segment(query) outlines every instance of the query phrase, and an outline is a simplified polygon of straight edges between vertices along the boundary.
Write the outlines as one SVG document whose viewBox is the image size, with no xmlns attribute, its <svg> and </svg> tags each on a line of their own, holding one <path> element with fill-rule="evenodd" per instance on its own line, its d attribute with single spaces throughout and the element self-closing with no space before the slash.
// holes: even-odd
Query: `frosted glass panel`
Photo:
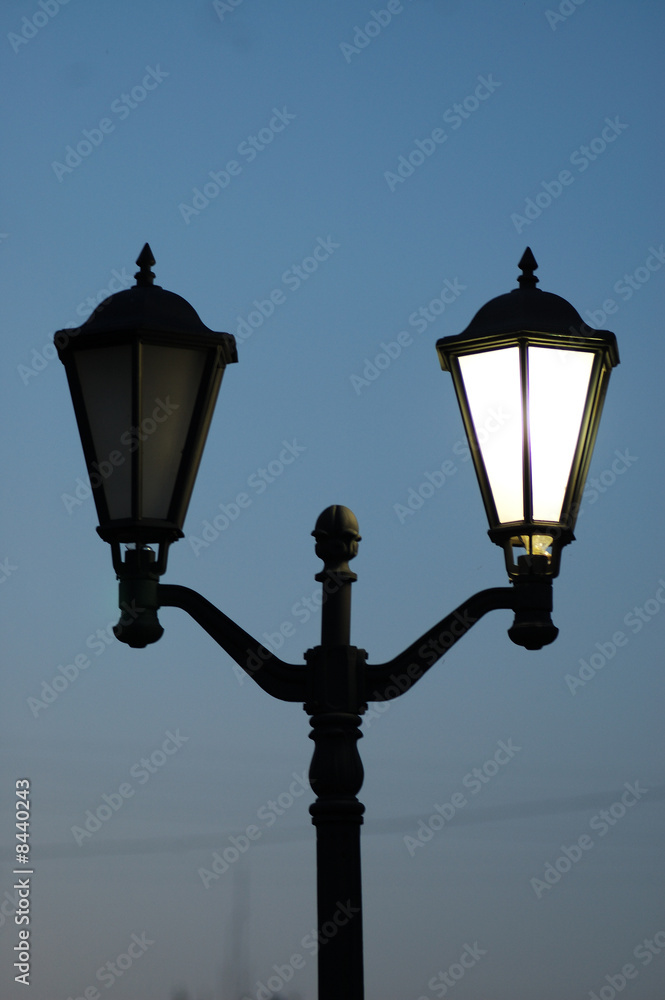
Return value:
<svg viewBox="0 0 665 1000">
<path fill-rule="evenodd" d="M 132 385 L 131 368 L 131 347 L 125 344 L 113 347 L 77 351 L 74 355 L 78 374 L 96 452 L 96 463 L 88 470 L 94 487 L 101 478 L 111 519 L 131 517 L 131 463 L 125 443 L 132 425 L 131 392 Z M 113 399 L 113 407 L 109 406 L 109 399 Z"/>
<path fill-rule="evenodd" d="M 195 349 L 142 345 L 142 366 L 141 435 L 143 439 L 143 492 L 142 515 L 149 518 L 166 518 L 200 386 L 207 353 L 206 349 Z"/>
<path fill-rule="evenodd" d="M 474 426 L 492 491 L 500 522 L 518 521 L 524 518 L 523 489 L 523 431 L 520 380 L 519 347 L 511 347 L 461 357 L 459 361 Z"/>
<path fill-rule="evenodd" d="M 555 521 L 559 520 L 573 460 L 578 442 L 594 357 L 592 352 L 573 351 L 531 346 L 528 350 L 528 372 L 532 477 L 533 514 L 534 520 Z"/>
</svg>

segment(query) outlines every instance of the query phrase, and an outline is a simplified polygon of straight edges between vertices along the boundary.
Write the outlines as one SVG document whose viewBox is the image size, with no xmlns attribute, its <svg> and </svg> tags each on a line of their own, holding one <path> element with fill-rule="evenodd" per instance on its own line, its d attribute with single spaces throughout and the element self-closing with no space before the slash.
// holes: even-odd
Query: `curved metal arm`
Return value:
<svg viewBox="0 0 665 1000">
<path fill-rule="evenodd" d="M 307 699 L 306 676 L 306 665 L 288 664 L 278 658 L 199 593 L 185 586 L 160 584 L 157 588 L 157 600 L 160 607 L 177 607 L 187 612 L 235 661 L 259 686 L 269 694 L 284 701 L 304 703 Z"/>
<path fill-rule="evenodd" d="M 553 641 L 559 631 L 551 624 L 549 613 L 552 609 L 552 581 L 531 579 L 518 581 L 511 587 L 490 588 L 475 594 L 431 628 L 394 659 L 379 665 L 365 664 L 365 697 L 367 701 L 383 701 L 393 699 L 408 690 L 483 616 L 491 610 L 504 609 L 515 611 L 517 617 L 509 635 L 518 644 L 534 649 Z"/>
<path fill-rule="evenodd" d="M 406 691 L 489 610 L 512 609 L 516 618 L 508 634 L 513 642 L 529 649 L 539 649 L 555 640 L 559 630 L 551 622 L 552 598 L 552 578 L 541 573 L 542 567 L 531 560 L 509 587 L 487 589 L 474 595 L 435 625 L 395 658 L 381 665 L 366 664 L 364 650 L 361 658 L 350 644 L 350 588 L 357 576 L 348 569 L 348 560 L 356 554 L 359 537 L 355 516 L 346 508 L 335 506 L 323 512 L 313 533 L 317 539 L 317 554 L 324 559 L 324 568 L 316 577 L 323 583 L 322 618 L 322 645 L 313 651 L 321 668 L 284 663 L 199 593 L 185 586 L 161 584 L 153 553 L 145 547 L 129 551 L 120 567 L 120 605 L 124 613 L 114 631 L 119 640 L 139 649 L 159 639 L 163 632 L 156 613 L 161 606 L 178 607 L 190 614 L 262 689 L 281 700 L 319 706 L 334 698 L 335 705 L 349 703 L 359 706 L 371 701 L 391 700 Z M 354 656 L 339 656 L 343 650 Z"/>
</svg>

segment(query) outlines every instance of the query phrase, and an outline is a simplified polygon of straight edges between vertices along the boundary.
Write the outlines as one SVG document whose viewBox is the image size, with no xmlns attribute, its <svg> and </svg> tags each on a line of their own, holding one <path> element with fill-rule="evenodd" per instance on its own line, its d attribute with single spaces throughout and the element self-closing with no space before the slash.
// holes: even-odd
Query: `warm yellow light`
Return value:
<svg viewBox="0 0 665 1000">
<path fill-rule="evenodd" d="M 531 535 L 533 536 L 522 535 L 522 541 L 526 552 L 531 555 L 549 555 L 548 550 L 554 541 L 552 535 Z"/>
</svg>

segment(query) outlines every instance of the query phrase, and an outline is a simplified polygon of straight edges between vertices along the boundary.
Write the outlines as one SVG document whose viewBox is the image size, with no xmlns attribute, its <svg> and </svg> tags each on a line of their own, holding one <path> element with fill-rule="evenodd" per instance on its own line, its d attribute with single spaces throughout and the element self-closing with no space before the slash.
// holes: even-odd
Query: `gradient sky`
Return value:
<svg viewBox="0 0 665 1000">
<path fill-rule="evenodd" d="M 82 322 L 94 302 L 133 280 L 135 259 L 147 239 L 155 253 L 157 283 L 187 298 L 210 328 L 237 334 L 240 361 L 227 370 L 181 542 L 172 547 L 166 581 L 195 587 L 258 638 L 288 632 L 279 654 L 295 663 L 320 639 L 313 526 L 329 503 L 349 505 L 361 524 L 351 639 L 377 662 L 389 659 L 470 594 L 506 582 L 502 552 L 490 542 L 450 377 L 438 368 L 435 340 L 462 331 L 485 301 L 516 286 L 518 260 L 529 244 L 539 264 L 540 287 L 566 297 L 591 325 L 616 331 L 622 363 L 612 377 L 581 516 L 554 588 L 557 643 L 535 654 L 509 642 L 510 613 L 489 614 L 406 696 L 364 719 L 363 853 L 367 1000 L 432 1000 L 467 947 L 479 955 L 448 994 L 456 1000 L 607 1000 L 618 985 L 625 1000 L 662 1000 L 665 975 L 663 693 L 665 551 L 662 546 L 665 229 L 662 195 L 663 5 L 654 0 L 560 3 L 472 0 L 234 2 L 5 0 L 0 15 L 5 49 L 4 174 L 0 247 L 5 267 L 2 468 L 3 524 L 0 585 L 3 619 L 1 996 L 56 1000 L 99 994 L 112 1000 L 169 1000 L 178 987 L 197 1000 L 250 998 L 297 953 L 304 961 L 281 992 L 305 1000 L 316 996 L 316 962 L 305 942 L 316 921 L 312 790 L 296 795 L 312 754 L 303 709 L 271 700 L 180 610 L 163 610 L 164 638 L 150 649 L 133 651 L 108 637 L 119 612 L 109 547 L 99 539 L 64 370 L 50 347 L 55 330 Z M 29 990 L 13 982 L 13 787 L 21 777 L 32 780 L 32 978 Z M 199 873 L 250 824 L 262 834 L 236 863 L 206 887 Z M 80 846 L 72 831 L 124 784 L 134 793 Z M 409 850 L 410 838 L 461 791 L 466 803 L 422 848 Z M 204 529 L 242 491 L 252 502 L 214 539 L 198 546 Z M 536 881 L 585 836 L 593 843 L 547 891 Z M 446 479 L 412 516 L 399 515 L 412 491 L 445 466 Z M 467 777 L 494 757 L 500 742 L 518 749 L 480 789 Z M 71 664 L 88 662 L 47 707 L 32 702 Z M 150 942 L 120 977 L 96 972 L 126 953 L 133 936 Z M 287 441 L 299 455 L 260 489 L 257 477 L 282 451 Z M 626 784 L 641 791 L 606 830 L 599 814 L 629 796 Z M 402 352 L 372 379 L 374 359 L 394 341 Z M 256 309 L 277 289 L 279 304 L 260 324 Z M 429 153 L 410 173 L 404 165 L 419 142 Z M 186 737 L 170 755 L 160 751 L 168 733 Z M 316 271 L 297 270 L 322 245 Z M 585 685 L 570 682 L 594 658 Z M 444 311 L 428 306 L 450 288 Z M 139 764 L 156 753 L 152 774 Z"/>
</svg>

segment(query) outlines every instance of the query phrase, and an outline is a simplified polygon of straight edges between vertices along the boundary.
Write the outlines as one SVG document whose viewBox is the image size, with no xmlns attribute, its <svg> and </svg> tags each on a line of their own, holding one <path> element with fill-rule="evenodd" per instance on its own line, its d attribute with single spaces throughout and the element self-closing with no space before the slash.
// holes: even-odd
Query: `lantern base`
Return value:
<svg viewBox="0 0 665 1000">
<path fill-rule="evenodd" d="M 113 626 L 113 633 L 118 640 L 127 644 L 133 648 L 144 648 L 148 645 L 159 640 L 163 634 L 164 630 L 157 617 L 156 609 L 144 609 L 130 621 L 126 623 L 125 616 L 136 612 L 131 607 L 120 619 L 117 625 Z"/>
<path fill-rule="evenodd" d="M 558 628 L 552 623 L 550 614 L 546 612 L 537 614 L 525 611 L 516 613 L 514 624 L 508 631 L 508 635 L 513 642 L 529 650 L 538 650 L 555 641 L 559 632 Z"/>
<path fill-rule="evenodd" d="M 119 605 L 123 612 L 118 624 L 112 629 L 116 638 L 134 648 L 142 648 L 160 639 L 164 631 L 157 617 L 159 605 L 157 595 L 159 580 L 159 567 L 153 551 L 148 547 L 127 550 L 125 561 L 119 563 Z"/>
<path fill-rule="evenodd" d="M 564 528 L 560 524 L 543 522 L 535 523 L 522 522 L 489 529 L 488 534 L 493 542 L 503 548 L 507 573 L 514 584 L 525 575 L 541 579 L 545 577 L 552 579 L 559 575 L 561 558 L 561 549 L 576 539 L 570 528 Z"/>
<path fill-rule="evenodd" d="M 515 616 L 514 622 L 508 633 L 511 640 L 516 644 L 530 650 L 538 650 L 551 643 L 556 639 L 559 629 L 552 623 L 551 614 L 553 604 L 552 593 L 552 578 L 547 575 L 548 562 L 545 556 L 523 557 L 518 558 L 519 575 L 512 581 L 516 599 L 514 604 Z"/>
</svg>

